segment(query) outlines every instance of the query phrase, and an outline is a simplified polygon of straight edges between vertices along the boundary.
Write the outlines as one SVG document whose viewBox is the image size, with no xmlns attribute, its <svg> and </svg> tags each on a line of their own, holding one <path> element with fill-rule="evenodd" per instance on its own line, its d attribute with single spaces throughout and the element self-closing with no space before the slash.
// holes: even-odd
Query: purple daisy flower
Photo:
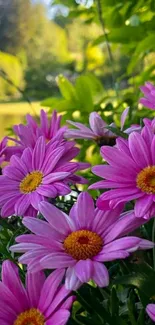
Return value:
<svg viewBox="0 0 155 325">
<path fill-rule="evenodd" d="M 70 124 L 78 128 L 78 130 L 76 129 L 67 129 L 65 133 L 65 138 L 82 139 L 94 140 L 100 145 L 107 144 L 114 145 L 116 141 L 116 135 L 111 132 L 111 131 L 107 129 L 107 124 L 101 117 L 98 113 L 94 112 L 92 112 L 89 117 L 89 120 L 90 128 L 86 127 L 84 124 L 71 121 L 66 121 Z M 114 123 L 113 123 L 109 126 L 111 126 L 115 127 Z"/>
<path fill-rule="evenodd" d="M 86 183 L 87 181 L 82 177 L 73 174 L 77 171 L 83 169 L 90 165 L 76 162 L 69 162 L 78 154 L 79 149 L 74 147 L 74 142 L 59 143 L 58 141 L 46 143 L 44 138 L 40 137 L 37 141 L 34 149 L 28 148 L 24 150 L 21 158 L 13 155 L 10 160 L 10 165 L 5 167 L 3 170 L 3 174 L 0 178 L 0 197 L 1 217 L 7 217 L 13 214 L 20 215 L 20 216 L 27 215 L 33 216 L 37 214 L 38 204 L 43 200 L 47 200 L 47 198 L 54 198 L 60 195 L 65 195 L 71 192 L 69 185 L 72 183 Z"/>
<path fill-rule="evenodd" d="M 154 323 L 155 321 L 155 304 L 148 304 L 146 308 L 146 311 L 149 316 L 153 321 Z"/>
<path fill-rule="evenodd" d="M 39 206 L 39 210 L 48 222 L 37 219 L 28 217 L 23 219 L 23 224 L 35 234 L 20 235 L 16 240 L 19 244 L 12 246 L 10 249 L 15 252 L 26 253 L 19 258 L 20 263 L 28 264 L 29 270 L 33 272 L 43 269 L 55 269 L 66 268 L 65 284 L 67 289 L 71 289 L 76 290 L 83 283 L 88 282 L 91 278 L 98 286 L 103 287 L 108 286 L 109 282 L 109 278 L 108 271 L 103 262 L 112 261 L 118 259 L 123 259 L 129 256 L 131 252 L 141 249 L 146 249 L 154 247 L 153 243 L 147 240 L 132 236 L 124 236 L 128 233 L 144 223 L 143 219 L 135 218 L 133 211 L 120 215 L 122 209 L 120 206 L 113 210 L 105 212 L 95 209 L 93 200 L 87 192 L 84 192 L 79 195 L 77 202 L 71 210 L 69 216 L 47 202 L 41 202 Z"/>
<path fill-rule="evenodd" d="M 103 189 L 112 188 L 112 190 L 102 193 L 97 202 L 97 206 L 101 209 L 112 209 L 122 202 L 127 202 L 131 200 L 136 200 L 135 207 L 135 215 L 138 217 L 144 217 L 148 219 L 155 214 L 155 141 L 155 136 L 151 128 L 145 125 L 140 133 L 134 132 L 129 135 L 128 141 L 124 141 L 124 139 L 117 139 L 117 143 L 116 147 L 108 147 L 106 146 L 101 148 L 101 155 L 110 165 L 99 165 L 92 168 L 93 173 L 101 177 L 105 178 L 105 180 L 100 181 L 90 186 L 90 189 Z"/>
<path fill-rule="evenodd" d="M 93 140 L 98 143 L 99 146 L 106 145 L 113 146 L 116 144 L 116 140 L 117 136 L 108 129 L 108 125 L 115 128 L 116 126 L 113 122 L 109 125 L 104 121 L 98 113 L 94 112 L 92 112 L 89 117 L 89 120 L 90 128 L 86 127 L 84 124 L 71 121 L 66 121 L 70 124 L 78 128 L 78 130 L 76 129 L 67 129 L 65 133 L 65 137 L 67 138 L 80 139 L 84 139 Z M 140 131 L 141 127 L 138 125 L 133 125 L 129 128 L 123 131 L 123 128 L 130 108 L 126 108 L 123 112 L 121 116 L 121 131 L 125 133 L 129 134 L 134 131 Z"/>
<path fill-rule="evenodd" d="M 48 120 L 48 116 L 46 112 L 43 110 L 41 110 L 40 115 L 40 127 L 30 114 L 27 114 L 26 118 L 27 120 L 27 125 L 20 124 L 13 127 L 15 133 L 19 139 L 17 140 L 13 138 L 8 137 L 8 139 L 10 139 L 14 141 L 20 148 L 22 153 L 23 149 L 28 148 L 26 147 L 34 148 L 35 145 L 37 140 L 40 136 L 43 136 L 47 142 L 51 140 L 54 141 L 59 141 L 63 140 L 63 136 L 65 131 L 66 131 L 67 127 L 61 127 L 60 124 L 61 120 L 61 116 L 57 116 L 57 112 L 55 111 L 54 110 L 50 120 Z"/>
<path fill-rule="evenodd" d="M 64 276 L 64 270 L 56 270 L 46 278 L 43 272 L 37 272 L 34 274 L 27 272 L 26 277 L 26 286 L 24 287 L 18 272 L 18 267 L 11 262 L 7 260 L 2 263 L 2 280 L 0 283 L 0 321 L 1 325 L 26 325 L 30 324 L 39 325 L 65 325 L 70 317 L 70 313 L 69 311 L 75 299 L 74 296 L 69 296 L 70 292 L 61 283 Z"/>
<path fill-rule="evenodd" d="M 146 82 L 145 85 L 140 87 L 140 88 L 143 93 L 145 97 L 140 98 L 139 102 L 144 105 L 144 106 L 153 110 L 155 109 L 155 87 L 152 83 L 148 82 Z"/>
</svg>

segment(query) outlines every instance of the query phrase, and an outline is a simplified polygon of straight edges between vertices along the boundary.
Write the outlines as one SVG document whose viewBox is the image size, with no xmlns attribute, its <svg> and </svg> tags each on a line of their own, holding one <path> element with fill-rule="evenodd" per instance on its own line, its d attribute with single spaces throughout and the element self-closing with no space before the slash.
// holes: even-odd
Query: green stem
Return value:
<svg viewBox="0 0 155 325">
<path fill-rule="evenodd" d="M 154 218 L 152 230 L 152 241 L 154 244 L 155 240 L 155 218 Z M 153 248 L 153 267 L 155 271 L 155 245 Z"/>
<path fill-rule="evenodd" d="M 105 24 L 103 17 L 103 13 L 102 8 L 101 0 L 96 0 L 97 6 L 98 16 L 103 32 L 105 39 L 106 44 L 109 58 L 110 66 L 111 64 L 112 74 L 112 80 L 113 88 L 115 89 L 116 93 L 117 97 L 118 95 L 115 83 L 115 76 L 114 65 L 114 61 L 110 45 L 108 35 L 106 31 Z"/>
</svg>

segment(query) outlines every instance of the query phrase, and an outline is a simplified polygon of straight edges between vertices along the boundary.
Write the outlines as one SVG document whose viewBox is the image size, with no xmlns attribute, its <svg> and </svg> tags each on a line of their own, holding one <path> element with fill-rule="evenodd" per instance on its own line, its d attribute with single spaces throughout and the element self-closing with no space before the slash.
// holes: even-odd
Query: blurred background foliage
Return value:
<svg viewBox="0 0 155 325">
<path fill-rule="evenodd" d="M 126 127 L 131 123 L 139 123 L 139 117 L 152 116 L 153 112 L 147 110 L 138 105 L 138 100 L 140 95 L 139 86 L 148 80 L 155 82 L 155 0 L 149 0 L 64 0 L 0 0 L 0 114 L 7 114 L 9 102 L 12 115 L 21 112 L 22 118 L 25 113 L 32 109 L 27 105 L 26 112 L 23 101 L 39 102 L 51 112 L 54 108 L 63 114 L 63 121 L 70 119 L 79 121 L 88 124 L 89 112 L 96 111 L 110 124 L 113 120 L 119 127 L 121 113 L 125 107 L 130 106 L 130 115 Z M 100 158 L 95 146 L 86 141 L 82 146 L 80 160 L 88 159 L 92 164 L 98 163 Z M 11 127 L 11 119 L 7 120 L 6 127 Z M 12 102 L 18 103 L 12 106 Z M 78 141 L 80 146 L 82 141 Z"/>
<path fill-rule="evenodd" d="M 60 73 L 74 83 L 75 79 L 80 75 L 91 73 L 100 81 L 103 87 L 102 93 L 103 97 L 109 94 L 118 97 L 120 102 L 126 102 L 130 105 L 134 105 L 138 95 L 138 86 L 144 83 L 148 79 L 154 81 L 155 77 L 154 73 L 155 69 L 154 59 L 155 55 L 155 0 L 119 0 L 121 1 L 113 0 L 50 0 L 0 0 L 0 48 L 2 59 L 0 69 L 5 71 L 11 79 L 16 74 L 15 84 L 20 84 L 21 88 L 26 91 L 31 100 L 38 100 L 55 95 L 59 94 L 58 86 L 56 80 L 56 76 Z M 6 99 L 19 96 L 18 92 L 10 93 L 6 87 L 1 87 L 1 99 Z M 10 70 L 14 68 L 14 73 Z"/>
</svg>

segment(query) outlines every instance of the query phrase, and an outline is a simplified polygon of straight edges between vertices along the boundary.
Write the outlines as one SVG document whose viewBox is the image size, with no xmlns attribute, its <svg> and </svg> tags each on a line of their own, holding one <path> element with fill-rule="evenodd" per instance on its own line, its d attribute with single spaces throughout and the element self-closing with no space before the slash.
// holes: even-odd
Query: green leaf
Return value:
<svg viewBox="0 0 155 325">
<path fill-rule="evenodd" d="M 112 316 L 118 316 L 119 312 L 119 301 L 117 296 L 116 289 L 115 287 L 112 287 L 110 300 L 110 304 L 111 312 Z"/>
<path fill-rule="evenodd" d="M 120 130 L 120 129 L 109 126 L 105 127 L 108 129 L 118 136 L 122 137 L 126 139 L 128 138 L 128 135 L 125 133 L 121 131 Z"/>
<path fill-rule="evenodd" d="M 75 100 L 75 101 L 77 100 L 75 88 L 74 87 L 70 81 L 62 75 L 59 75 L 56 79 L 58 85 L 61 93 L 63 97 L 67 100 Z"/>
<path fill-rule="evenodd" d="M 142 293 L 148 298 L 148 299 L 155 295 L 155 271 L 146 263 L 139 264 L 135 264 L 133 263 L 130 267 L 132 273 L 129 274 L 118 278 L 113 282 L 116 284 L 122 284 L 134 286 Z"/>
<path fill-rule="evenodd" d="M 89 81 L 87 76 L 79 76 L 81 77 L 77 78 L 75 86 L 76 90 L 76 92 L 80 106 L 81 106 L 81 111 L 86 111 L 90 112 L 93 111 L 94 107 L 93 103 L 92 92 Z"/>
<path fill-rule="evenodd" d="M 132 325 L 137 325 L 137 323 L 135 317 L 135 296 L 133 291 L 131 291 L 129 295 L 128 302 L 127 300 L 128 310 L 129 318 L 131 322 Z"/>
<path fill-rule="evenodd" d="M 110 42 L 115 43 L 119 43 L 126 44 L 136 42 L 143 40 L 144 30 L 143 26 L 123 26 L 123 27 L 111 29 L 108 35 L 108 38 Z M 97 45 L 102 43 L 105 42 L 105 36 L 103 35 L 99 37 L 93 42 L 93 45 Z"/>
<path fill-rule="evenodd" d="M 56 108 L 54 107 L 59 103 L 60 99 L 61 98 L 54 97 L 51 97 L 47 98 L 41 102 L 41 106 L 46 107 Z"/>
<path fill-rule="evenodd" d="M 145 325 L 145 310 L 143 309 L 141 309 L 139 315 L 137 323 L 137 325 Z"/>
<path fill-rule="evenodd" d="M 154 33 L 149 35 L 140 42 L 136 47 L 136 51 L 135 51 L 133 56 L 128 66 L 127 72 L 130 74 L 133 70 L 140 58 L 141 57 L 147 52 L 148 54 L 148 51 L 153 50 L 155 49 L 155 38 Z"/>
</svg>

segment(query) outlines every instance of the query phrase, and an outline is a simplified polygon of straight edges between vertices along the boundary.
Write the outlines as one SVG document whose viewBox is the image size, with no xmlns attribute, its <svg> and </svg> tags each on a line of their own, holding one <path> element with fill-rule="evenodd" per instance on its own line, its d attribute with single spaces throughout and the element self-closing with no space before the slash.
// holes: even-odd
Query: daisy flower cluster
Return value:
<svg viewBox="0 0 155 325">
<path fill-rule="evenodd" d="M 50 119 L 45 111 L 41 109 L 39 122 L 29 114 L 26 118 L 28 123 L 13 126 L 15 137 L 5 137 L 0 144 L 0 163 L 1 167 L 0 184 L 0 210 L 1 218 L 11 218 L 15 216 L 22 221 L 24 232 L 15 238 L 16 243 L 9 247 L 13 261 L 5 260 L 2 264 L 0 288 L 0 325 L 64 325 L 68 322 L 72 306 L 76 298 L 73 292 L 78 290 L 84 283 L 93 282 L 93 285 L 103 288 L 109 286 L 110 281 L 109 262 L 125 259 L 138 250 L 145 250 L 154 248 L 154 242 L 144 239 L 137 235 L 135 230 L 146 223 L 155 216 L 155 119 L 144 118 L 142 123 L 138 125 L 131 125 L 128 129 L 124 129 L 125 122 L 130 108 L 126 108 L 121 117 L 119 134 L 115 133 L 116 125 L 112 122 L 109 126 L 97 112 L 92 112 L 89 117 L 90 127 L 73 121 L 68 121 L 66 126 L 61 126 L 61 118 L 55 110 Z M 103 190 L 95 200 L 88 191 L 81 191 L 68 214 L 57 206 L 57 198 L 70 195 L 74 186 L 88 184 L 88 180 L 82 176 L 81 171 L 91 167 L 87 162 L 78 162 L 79 148 L 76 144 L 75 139 L 94 141 L 100 147 L 100 153 L 103 160 L 102 165 L 92 166 L 92 173 L 102 179 L 91 185 L 87 189 Z M 140 99 L 140 103 L 152 110 L 155 109 L 155 87 L 148 82 L 141 89 L 145 97 Z M 146 311 L 150 318 L 155 322 L 155 305 L 151 303 L 146 306 Z M 134 206 L 132 210 L 126 210 L 126 205 L 129 201 Z M 24 285 L 22 274 L 26 266 L 27 270 Z M 15 145 L 7 146 L 10 139 Z M 72 125 L 76 128 L 70 129 L 67 125 Z"/>
</svg>

